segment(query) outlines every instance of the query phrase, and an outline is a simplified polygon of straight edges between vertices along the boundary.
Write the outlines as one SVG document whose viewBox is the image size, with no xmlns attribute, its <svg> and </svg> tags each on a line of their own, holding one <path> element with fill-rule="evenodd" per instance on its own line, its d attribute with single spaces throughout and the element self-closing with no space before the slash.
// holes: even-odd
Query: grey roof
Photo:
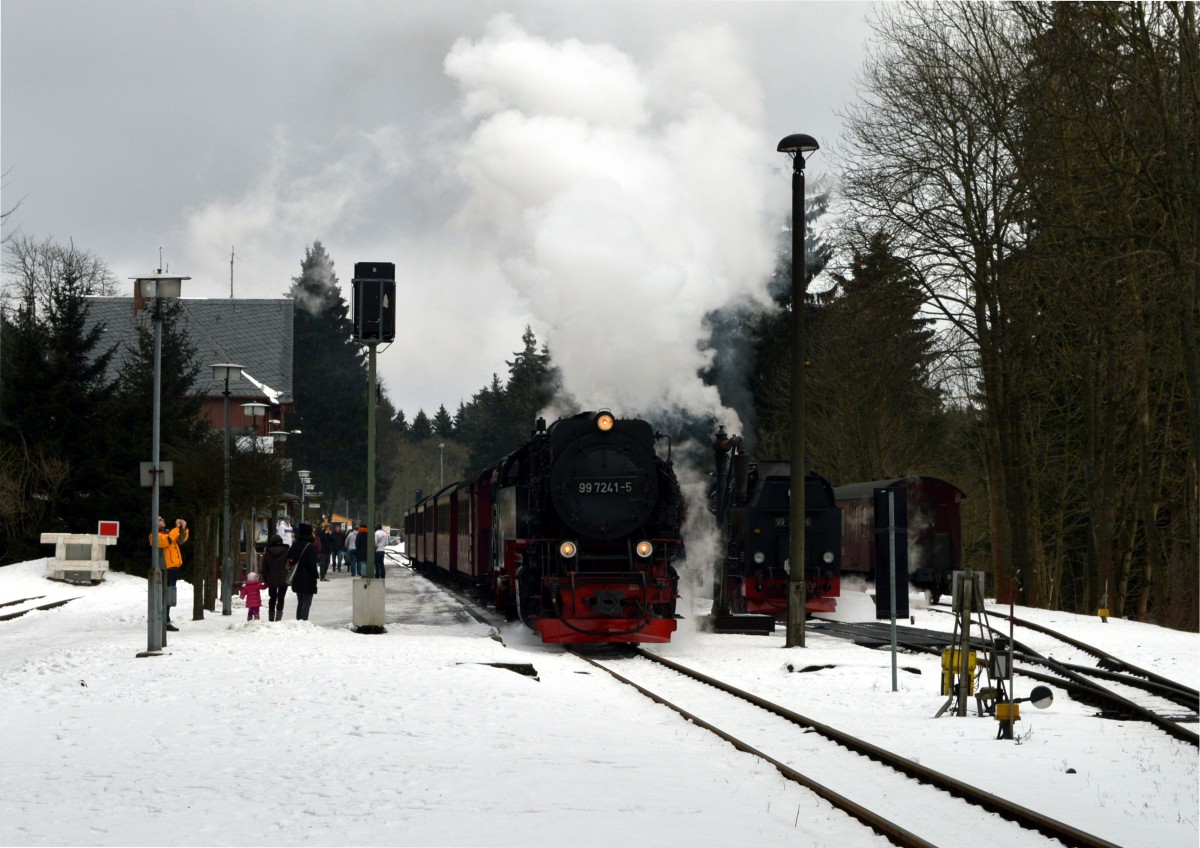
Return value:
<svg viewBox="0 0 1200 848">
<path fill-rule="evenodd" d="M 263 397 L 268 394 L 256 387 L 255 382 L 278 394 L 273 402 L 288 403 L 293 402 L 293 326 L 294 302 L 291 298 L 271 299 L 181 299 L 187 331 L 196 349 L 196 360 L 202 367 L 197 383 L 197 393 L 206 396 L 220 395 L 225 384 L 212 379 L 211 364 L 237 363 L 251 379 L 230 383 L 231 395 Z M 105 337 L 99 346 L 102 351 L 115 342 L 119 345 L 109 368 L 109 377 L 115 376 L 123 361 L 136 346 L 136 326 L 149 320 L 148 309 L 134 317 L 132 297 L 89 297 L 89 325 L 103 322 L 106 326 Z"/>
</svg>

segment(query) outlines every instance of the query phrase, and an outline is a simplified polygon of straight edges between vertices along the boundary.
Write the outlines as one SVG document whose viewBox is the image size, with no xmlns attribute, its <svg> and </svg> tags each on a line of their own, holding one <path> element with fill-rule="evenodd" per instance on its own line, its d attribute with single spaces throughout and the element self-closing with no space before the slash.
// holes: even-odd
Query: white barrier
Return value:
<svg viewBox="0 0 1200 848">
<path fill-rule="evenodd" d="M 75 583 L 100 583 L 108 569 L 108 563 L 105 557 L 105 547 L 117 543 L 117 537 L 91 534 L 43 533 L 40 537 L 42 544 L 55 544 L 55 556 L 47 560 L 47 578 Z"/>
</svg>

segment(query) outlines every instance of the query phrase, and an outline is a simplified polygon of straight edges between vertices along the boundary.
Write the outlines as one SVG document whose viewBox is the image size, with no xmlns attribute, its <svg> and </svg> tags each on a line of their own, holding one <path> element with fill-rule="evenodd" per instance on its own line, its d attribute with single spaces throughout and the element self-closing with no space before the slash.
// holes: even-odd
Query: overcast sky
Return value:
<svg viewBox="0 0 1200 848">
<path fill-rule="evenodd" d="M 347 299 L 355 261 L 395 261 L 400 309 L 397 343 L 380 353 L 380 375 L 396 405 L 407 412 L 451 410 L 505 369 L 528 323 L 566 371 L 566 392 L 585 409 L 605 405 L 630 414 L 663 407 L 720 413 L 714 397 L 690 375 L 712 355 L 699 348 L 704 313 L 725 304 L 762 299 L 781 219 L 789 212 L 790 167 L 775 145 L 788 133 L 809 132 L 823 145 L 807 169 L 810 180 L 831 170 L 838 147 L 839 111 L 851 101 L 868 34 L 867 4 L 811 2 L 483 2 L 444 0 L 305 2 L 298 0 L 5 0 L 0 8 L 3 208 L 17 207 L 3 233 L 55 239 L 99 254 L 120 280 L 156 269 L 160 252 L 171 271 L 189 276 L 184 296 L 227 297 L 232 253 L 235 297 L 279 297 L 299 270 L 306 246 L 319 239 L 330 253 Z"/>
</svg>

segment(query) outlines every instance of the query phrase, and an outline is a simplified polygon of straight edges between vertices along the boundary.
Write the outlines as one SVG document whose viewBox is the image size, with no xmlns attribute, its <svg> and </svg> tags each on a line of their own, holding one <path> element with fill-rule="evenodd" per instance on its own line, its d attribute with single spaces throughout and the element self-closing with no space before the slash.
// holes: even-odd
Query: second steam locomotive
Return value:
<svg viewBox="0 0 1200 848">
<path fill-rule="evenodd" d="M 531 439 L 494 466 L 449 486 L 411 507 L 405 514 L 406 549 L 417 569 L 454 580 L 512 619 L 519 618 L 547 643 L 570 644 L 607 642 L 662 643 L 676 630 L 677 561 L 682 555 L 683 499 L 669 456 L 659 457 L 656 442 L 661 438 L 645 420 L 617 418 L 603 409 L 561 419 L 548 426 L 540 418 Z"/>
<path fill-rule="evenodd" d="M 716 466 L 713 509 L 723 536 L 721 551 L 725 554 L 718 570 L 725 580 L 715 586 L 716 604 L 735 614 L 748 613 L 784 616 L 787 610 L 790 557 L 790 462 L 751 459 L 738 438 L 718 432 L 715 445 Z M 841 515 L 828 480 L 810 471 L 805 476 L 805 555 L 806 613 L 834 612 L 840 591 Z"/>
</svg>

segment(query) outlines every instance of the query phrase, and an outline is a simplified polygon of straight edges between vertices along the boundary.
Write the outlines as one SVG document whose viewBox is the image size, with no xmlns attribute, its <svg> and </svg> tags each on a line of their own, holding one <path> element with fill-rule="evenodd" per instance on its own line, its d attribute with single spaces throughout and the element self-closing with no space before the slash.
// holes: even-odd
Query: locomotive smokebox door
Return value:
<svg viewBox="0 0 1200 848">
<path fill-rule="evenodd" d="M 382 262 L 359 262 L 354 265 L 353 295 L 354 338 L 362 343 L 392 342 L 395 336 L 396 304 L 395 268 L 394 263 Z"/>
</svg>

